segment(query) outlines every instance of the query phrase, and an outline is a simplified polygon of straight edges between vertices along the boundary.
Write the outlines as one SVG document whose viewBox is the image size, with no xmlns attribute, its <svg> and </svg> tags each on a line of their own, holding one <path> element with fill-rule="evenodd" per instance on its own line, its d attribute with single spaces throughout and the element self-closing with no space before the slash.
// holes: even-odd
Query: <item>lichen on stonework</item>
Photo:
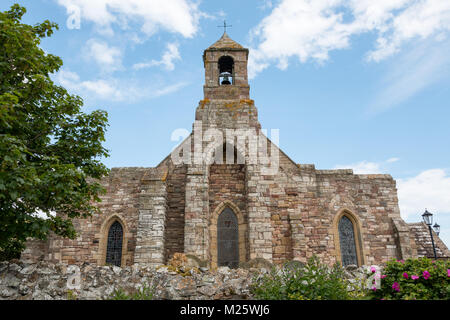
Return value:
<svg viewBox="0 0 450 320">
<path fill-rule="evenodd" d="M 207 98 L 206 98 L 202 100 L 200 100 L 199 105 L 200 103 L 200 108 L 203 109 L 206 104 L 210 102 L 211 101 Z"/>
<path fill-rule="evenodd" d="M 241 99 L 240 102 L 240 104 L 246 104 L 252 106 L 254 105 L 254 100 L 250 99 Z"/>
<path fill-rule="evenodd" d="M 161 181 L 166 181 L 168 174 L 168 170 L 166 170 L 162 178 L 161 177 Z"/>
</svg>

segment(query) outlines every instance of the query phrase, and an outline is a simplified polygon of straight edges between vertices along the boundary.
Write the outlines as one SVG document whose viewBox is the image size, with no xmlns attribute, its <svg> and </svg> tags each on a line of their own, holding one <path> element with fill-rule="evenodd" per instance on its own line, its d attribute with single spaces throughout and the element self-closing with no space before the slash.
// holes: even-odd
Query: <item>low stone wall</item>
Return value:
<svg viewBox="0 0 450 320">
<path fill-rule="evenodd" d="M 133 266 L 121 268 L 114 266 L 100 266 L 85 264 L 78 266 L 74 265 L 54 264 L 43 262 L 29 264 L 19 261 L 0 262 L 0 299 L 35 300 L 88 299 L 109 299 L 114 291 L 120 289 L 130 294 L 144 287 L 155 287 L 154 299 L 188 299 L 192 300 L 205 299 L 251 299 L 250 286 L 253 274 L 257 273 L 257 270 L 235 269 L 231 270 L 225 267 L 220 268 L 214 273 L 205 268 L 195 269 L 186 269 L 185 273 L 181 274 L 166 266 L 157 268 Z"/>
<path fill-rule="evenodd" d="M 57 300 L 76 299 L 85 300 L 110 299 L 116 289 L 129 294 L 137 292 L 144 287 L 154 288 L 153 299 L 201 300 L 220 299 L 253 299 L 250 290 L 252 278 L 268 271 L 264 268 L 234 269 L 222 267 L 213 272 L 205 268 L 196 268 L 180 267 L 176 268 L 169 266 L 161 266 L 157 268 L 143 267 L 136 265 L 122 268 L 114 266 L 99 266 L 87 264 L 77 265 L 54 264 L 45 262 L 27 263 L 17 260 L 7 262 L 0 262 L 0 300 Z M 356 279 L 364 274 L 363 268 L 354 268 L 347 269 L 346 274 L 348 278 Z"/>
</svg>

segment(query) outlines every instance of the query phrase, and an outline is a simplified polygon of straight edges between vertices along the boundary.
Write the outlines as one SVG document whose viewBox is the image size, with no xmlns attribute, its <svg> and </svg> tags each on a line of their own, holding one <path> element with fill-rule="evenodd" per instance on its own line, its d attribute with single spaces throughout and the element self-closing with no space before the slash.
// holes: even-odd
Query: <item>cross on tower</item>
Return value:
<svg viewBox="0 0 450 320">
<path fill-rule="evenodd" d="M 226 28 L 228 27 L 232 27 L 232 25 L 227 25 L 225 19 L 224 22 L 223 26 L 216 26 L 219 27 L 223 27 L 224 29 L 224 34 L 226 32 Z"/>
</svg>

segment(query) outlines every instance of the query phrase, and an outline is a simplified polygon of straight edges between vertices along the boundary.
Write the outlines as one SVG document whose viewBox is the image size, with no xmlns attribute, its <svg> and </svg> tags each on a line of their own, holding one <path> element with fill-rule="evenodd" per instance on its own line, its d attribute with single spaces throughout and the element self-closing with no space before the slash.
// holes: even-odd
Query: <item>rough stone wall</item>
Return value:
<svg viewBox="0 0 450 320">
<path fill-rule="evenodd" d="M 187 167 L 186 184 L 185 212 L 184 241 L 184 252 L 190 254 L 196 255 L 200 259 L 204 260 L 208 259 L 209 253 L 209 227 L 208 184 L 208 171 L 206 165 L 192 165 Z"/>
<path fill-rule="evenodd" d="M 241 164 L 212 164 L 209 169 L 209 210 L 212 214 L 218 205 L 227 200 L 233 202 L 244 214 L 246 211 L 245 177 L 245 166 Z"/>
<path fill-rule="evenodd" d="M 209 100 L 211 99 L 206 98 L 200 101 L 196 111 L 195 120 L 202 121 L 204 131 L 205 130 L 210 127 L 221 129 L 229 128 L 231 129 L 260 128 L 260 125 L 258 121 L 258 113 L 253 100 L 247 99 L 232 99 L 228 96 L 228 98 Z"/>
<path fill-rule="evenodd" d="M 425 223 L 421 222 L 417 223 L 408 223 L 417 247 L 417 256 L 422 257 L 434 258 L 434 254 L 430 235 L 428 227 Z M 433 236 L 436 252 L 438 258 L 450 258 L 450 253 L 446 245 L 442 241 L 436 234 L 432 229 Z"/>
<path fill-rule="evenodd" d="M 362 263 L 373 264 L 385 262 L 391 258 L 408 257 L 413 255 L 412 251 L 399 246 L 398 240 L 400 236 L 405 247 L 411 241 L 399 226 L 402 221 L 399 212 L 395 182 L 390 175 L 356 175 L 350 170 L 316 170 L 313 165 L 296 165 L 280 150 L 280 171 L 275 175 L 262 175 L 257 169 L 249 170 L 252 174 L 248 178 L 248 203 L 250 235 L 250 258 L 262 257 L 276 263 L 294 259 L 304 262 L 314 254 L 327 263 L 332 264 L 337 262 L 339 241 L 336 237 L 336 218 L 344 209 L 352 213 L 359 222 Z M 394 227 L 393 219 L 400 221 L 397 225 L 401 232 Z M 269 243 L 270 238 L 270 253 L 268 253 Z"/>
<path fill-rule="evenodd" d="M 114 266 L 98 266 L 87 264 L 79 266 L 42 262 L 31 264 L 19 262 L 0 262 L 0 300 L 96 300 L 111 299 L 116 289 L 131 295 L 146 287 L 153 291 L 153 300 L 197 300 L 228 299 L 251 299 L 250 286 L 253 276 L 258 270 L 253 271 L 242 269 L 229 270 L 226 266 L 215 272 L 205 269 L 192 272 L 182 276 L 179 272 L 170 271 L 167 267 L 161 267 L 157 269 L 153 267 L 133 265 L 122 268 Z"/>
<path fill-rule="evenodd" d="M 139 197 L 141 189 L 141 179 L 143 175 L 149 169 L 141 168 L 113 168 L 108 176 L 102 179 L 101 183 L 107 190 L 106 194 L 100 196 L 101 202 L 97 204 L 102 213 L 86 219 L 76 219 L 73 221 L 77 234 L 77 238 L 73 240 L 52 236 L 44 243 L 47 247 L 47 253 L 43 259 L 47 261 L 60 262 L 71 264 L 80 264 L 86 262 L 98 264 L 105 258 L 101 256 L 100 250 L 101 238 L 104 237 L 100 232 L 102 226 L 109 220 L 114 217 L 120 217 L 122 223 L 124 223 L 127 231 L 127 243 L 125 243 L 127 253 L 125 259 L 125 265 L 132 265 L 134 262 L 134 252 L 136 244 L 136 237 L 138 217 Z M 31 261 L 36 261 L 42 258 L 42 250 L 32 250 L 33 243 L 37 241 L 32 241 L 27 245 L 28 249 L 21 258 Z"/>
<path fill-rule="evenodd" d="M 249 99 L 249 90 L 247 70 L 248 49 L 230 49 L 228 50 L 206 50 L 204 54 L 205 79 L 204 94 L 205 99 Z M 218 82 L 219 80 L 218 60 L 223 56 L 229 56 L 233 58 L 234 62 L 234 85 L 224 86 L 220 86 Z"/>
<path fill-rule="evenodd" d="M 323 245 L 328 249 L 330 262 L 336 259 L 335 244 L 333 229 L 333 219 L 340 209 L 349 209 L 360 222 L 360 229 L 364 264 L 377 264 L 398 257 L 392 218 L 400 218 L 395 182 L 390 175 L 355 175 L 349 170 L 332 170 L 330 171 L 317 171 L 317 181 L 320 207 L 322 212 L 322 216 L 317 216 L 310 220 L 309 227 L 315 229 L 324 228 L 323 233 L 318 239 L 324 240 Z M 320 241 L 310 239 L 310 248 L 320 252 Z"/>
<path fill-rule="evenodd" d="M 175 252 L 184 252 L 184 237 L 185 215 L 185 191 L 186 175 L 187 169 L 185 165 L 181 165 L 172 168 L 168 173 L 167 180 L 167 211 L 165 233 L 165 259 L 166 261 L 172 257 Z"/>
<path fill-rule="evenodd" d="M 162 266 L 158 268 L 134 265 L 121 268 L 114 266 L 100 266 L 85 264 L 80 266 L 76 265 L 55 264 L 44 262 L 30 264 L 17 261 L 0 262 L 0 300 L 88 300 L 111 299 L 115 290 L 120 290 L 129 295 L 139 292 L 144 287 L 152 290 L 154 300 L 225 300 L 229 299 L 238 300 L 254 299 L 251 292 L 251 285 L 254 278 L 269 271 L 263 268 L 230 269 L 222 267 L 215 271 L 202 268 L 181 274 L 166 267 Z M 345 277 L 351 282 L 358 282 L 367 278 L 367 268 L 345 270 Z"/>
<path fill-rule="evenodd" d="M 31 239 L 26 242 L 26 247 L 22 253 L 21 254 L 21 260 L 26 262 L 30 262 L 43 261 L 48 260 L 48 255 L 49 245 L 48 241 L 39 240 L 35 239 Z"/>
<path fill-rule="evenodd" d="M 167 208 L 167 192 L 166 185 L 167 171 L 158 170 L 157 168 L 152 168 L 143 177 L 141 181 L 141 190 L 139 198 L 139 216 L 136 237 L 136 248 L 134 258 L 135 263 L 149 265 L 156 265 L 164 263 L 165 245 L 165 228 Z"/>
</svg>

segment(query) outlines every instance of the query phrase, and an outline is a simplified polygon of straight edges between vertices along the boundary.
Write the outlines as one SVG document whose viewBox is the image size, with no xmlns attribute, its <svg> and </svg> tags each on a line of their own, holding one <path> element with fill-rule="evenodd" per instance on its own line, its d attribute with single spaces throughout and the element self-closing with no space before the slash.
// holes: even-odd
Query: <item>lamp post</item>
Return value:
<svg viewBox="0 0 450 320">
<path fill-rule="evenodd" d="M 434 254 L 434 258 L 437 259 L 436 251 L 433 237 L 432 232 L 432 230 L 431 226 L 433 221 L 432 214 L 426 210 L 422 216 L 425 223 L 428 226 L 432 243 L 433 250 Z M 440 227 L 438 224 L 437 227 L 438 231 L 440 228 Z M 435 226 L 436 228 L 436 225 Z"/>
</svg>

